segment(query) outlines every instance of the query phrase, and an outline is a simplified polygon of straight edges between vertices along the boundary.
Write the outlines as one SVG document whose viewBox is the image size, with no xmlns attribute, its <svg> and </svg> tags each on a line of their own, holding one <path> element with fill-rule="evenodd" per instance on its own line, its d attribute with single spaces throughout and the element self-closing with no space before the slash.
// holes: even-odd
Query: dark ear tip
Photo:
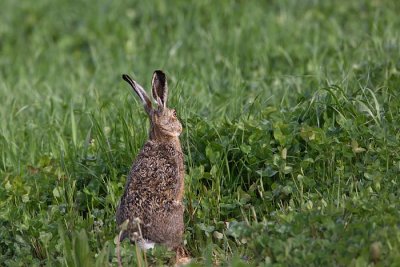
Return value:
<svg viewBox="0 0 400 267">
<path fill-rule="evenodd" d="M 166 74 L 161 70 L 155 70 L 154 73 L 156 75 L 159 77 L 161 77 L 165 78 L 166 76 Z"/>
<path fill-rule="evenodd" d="M 129 76 L 126 74 L 122 74 L 122 79 L 126 80 L 125 81 L 129 79 Z"/>
<path fill-rule="evenodd" d="M 161 70 L 156 70 L 155 69 L 154 74 L 162 83 L 165 83 L 166 78 L 166 74 Z"/>
</svg>

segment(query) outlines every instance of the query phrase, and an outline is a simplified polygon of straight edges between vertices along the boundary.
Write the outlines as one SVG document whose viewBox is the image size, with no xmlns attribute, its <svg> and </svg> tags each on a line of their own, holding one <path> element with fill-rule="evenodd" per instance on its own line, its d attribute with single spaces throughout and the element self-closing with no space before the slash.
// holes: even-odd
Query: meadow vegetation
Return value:
<svg viewBox="0 0 400 267">
<path fill-rule="evenodd" d="M 169 76 L 170 106 L 175 107 L 184 127 L 181 140 L 185 154 L 186 173 L 185 214 L 185 242 L 194 259 L 191 266 L 390 266 L 400 262 L 400 6 L 398 1 L 290 1 L 108 1 L 49 0 L 27 1 L 1 0 L 0 9 L 0 266 L 117 266 L 115 211 L 132 162 L 147 137 L 148 122 L 139 100 L 121 78 L 121 73 L 128 73 L 149 90 L 152 71 L 163 68 Z M 127 242 L 122 242 L 121 254 L 124 266 L 166 265 L 174 256 L 161 246 L 145 255 Z"/>
</svg>

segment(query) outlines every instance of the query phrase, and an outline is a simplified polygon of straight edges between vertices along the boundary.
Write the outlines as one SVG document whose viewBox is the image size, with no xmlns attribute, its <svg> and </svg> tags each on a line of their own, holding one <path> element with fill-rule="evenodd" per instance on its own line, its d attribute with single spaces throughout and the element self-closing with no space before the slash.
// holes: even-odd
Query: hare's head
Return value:
<svg viewBox="0 0 400 267">
<path fill-rule="evenodd" d="M 141 100 L 150 119 L 150 139 L 164 139 L 172 137 L 178 137 L 182 131 L 182 126 L 177 117 L 175 110 L 167 108 L 168 89 L 166 76 L 161 70 L 156 70 L 153 75 L 152 82 L 152 95 L 157 104 L 157 108 L 152 108 L 152 102 L 143 88 L 135 81 L 125 74 L 122 75 L 122 78 L 129 83 Z"/>
</svg>

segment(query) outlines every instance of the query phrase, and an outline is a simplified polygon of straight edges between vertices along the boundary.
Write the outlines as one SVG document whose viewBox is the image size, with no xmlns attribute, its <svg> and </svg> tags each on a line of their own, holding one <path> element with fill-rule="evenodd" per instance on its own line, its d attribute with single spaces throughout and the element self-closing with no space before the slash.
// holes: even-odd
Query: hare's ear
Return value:
<svg viewBox="0 0 400 267">
<path fill-rule="evenodd" d="M 166 76 L 164 72 L 160 70 L 156 70 L 153 75 L 152 80 L 152 93 L 153 97 L 157 102 L 160 108 L 165 108 L 167 104 L 168 90 L 167 80 Z"/>
<path fill-rule="evenodd" d="M 144 89 L 135 81 L 128 75 L 127 74 L 123 74 L 122 77 L 126 82 L 128 82 L 133 89 L 139 97 L 141 100 L 147 113 L 150 114 L 152 107 L 151 101 Z"/>
</svg>

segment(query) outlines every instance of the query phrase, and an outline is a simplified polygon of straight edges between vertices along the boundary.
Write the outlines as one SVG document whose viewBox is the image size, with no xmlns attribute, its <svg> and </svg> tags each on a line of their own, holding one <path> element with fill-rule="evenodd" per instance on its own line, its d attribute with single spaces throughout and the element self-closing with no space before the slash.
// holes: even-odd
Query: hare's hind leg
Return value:
<svg viewBox="0 0 400 267">
<path fill-rule="evenodd" d="M 190 263 L 191 261 L 191 260 L 190 256 L 188 252 L 183 245 L 174 249 L 176 254 L 175 265 L 176 267 L 180 266 L 184 266 Z"/>
</svg>

